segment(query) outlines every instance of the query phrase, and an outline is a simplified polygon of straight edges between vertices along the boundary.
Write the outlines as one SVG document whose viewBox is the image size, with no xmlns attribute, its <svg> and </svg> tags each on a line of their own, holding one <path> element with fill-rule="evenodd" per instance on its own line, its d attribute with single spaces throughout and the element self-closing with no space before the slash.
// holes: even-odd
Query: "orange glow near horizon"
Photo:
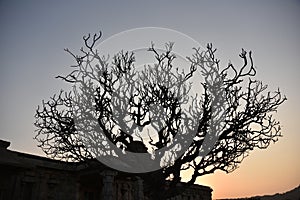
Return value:
<svg viewBox="0 0 300 200">
<path fill-rule="evenodd" d="M 297 151 L 299 148 L 299 136 L 297 130 L 297 118 L 291 118 L 291 113 L 292 109 L 284 105 L 283 106 L 284 109 L 279 109 L 280 117 L 277 117 L 280 121 L 282 125 L 282 131 L 283 137 L 279 139 L 279 141 L 275 143 L 271 143 L 267 149 L 261 150 L 258 149 L 251 152 L 249 156 L 244 159 L 239 168 L 231 173 L 228 173 L 220 171 L 198 178 L 196 182 L 197 184 L 209 186 L 213 189 L 212 195 L 213 199 L 251 197 L 255 196 L 270 195 L 278 193 L 283 193 L 291 190 L 300 185 L 300 162 Z"/>
</svg>

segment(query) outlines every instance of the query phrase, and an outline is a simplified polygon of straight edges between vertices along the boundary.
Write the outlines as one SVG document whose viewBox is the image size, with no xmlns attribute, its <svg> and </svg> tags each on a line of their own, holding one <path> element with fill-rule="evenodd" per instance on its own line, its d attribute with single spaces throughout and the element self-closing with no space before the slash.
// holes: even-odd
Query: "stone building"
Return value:
<svg viewBox="0 0 300 200">
<path fill-rule="evenodd" d="M 88 163 L 72 163 L 60 161 L 14 151 L 8 149 L 10 142 L 0 140 L 0 200 L 147 200 L 147 192 L 145 192 L 143 180 L 138 177 L 130 176 L 120 172 L 110 170 L 103 165 Z M 181 195 L 171 198 L 171 200 L 211 200 L 211 195 L 212 189 L 206 186 L 195 185 L 187 187 Z"/>
</svg>

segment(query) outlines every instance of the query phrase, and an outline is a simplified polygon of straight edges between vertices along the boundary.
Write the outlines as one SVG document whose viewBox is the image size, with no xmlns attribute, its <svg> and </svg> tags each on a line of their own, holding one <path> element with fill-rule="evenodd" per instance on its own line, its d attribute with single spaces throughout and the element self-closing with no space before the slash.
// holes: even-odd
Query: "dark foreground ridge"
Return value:
<svg viewBox="0 0 300 200">
<path fill-rule="evenodd" d="M 272 195 L 256 196 L 258 197 L 243 198 L 225 199 L 218 199 L 221 200 L 300 200 L 300 184 L 299 186 L 287 192 L 280 194 L 282 193 L 279 193 Z"/>
<path fill-rule="evenodd" d="M 149 187 L 139 177 L 113 170 L 103 165 L 96 161 L 84 162 L 65 162 L 29 154 L 8 150 L 10 142 L 0 140 L 0 200 L 49 200 L 124 200 L 148 200 Z M 178 187 L 186 187 L 183 193 L 169 200 L 182 199 L 196 200 L 200 199 L 205 200 L 211 200 L 211 196 L 212 188 L 195 184 L 188 187 L 182 182 Z"/>
</svg>

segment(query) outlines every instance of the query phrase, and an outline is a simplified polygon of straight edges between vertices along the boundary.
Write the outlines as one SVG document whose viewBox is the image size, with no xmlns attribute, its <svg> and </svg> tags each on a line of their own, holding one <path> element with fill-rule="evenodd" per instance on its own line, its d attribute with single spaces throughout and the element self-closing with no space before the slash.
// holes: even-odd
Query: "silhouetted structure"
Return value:
<svg viewBox="0 0 300 200">
<path fill-rule="evenodd" d="M 78 162 L 74 163 L 59 161 L 29 154 L 8 150 L 10 142 L 0 140 L 0 200 L 64 200 L 142 200 L 147 200 L 147 187 L 140 178 L 112 170 L 96 162 L 87 164 L 83 162 Z M 185 189 L 184 193 L 171 199 L 194 200 L 199 199 L 210 200 L 212 189 L 205 186 L 193 185 Z"/>
</svg>

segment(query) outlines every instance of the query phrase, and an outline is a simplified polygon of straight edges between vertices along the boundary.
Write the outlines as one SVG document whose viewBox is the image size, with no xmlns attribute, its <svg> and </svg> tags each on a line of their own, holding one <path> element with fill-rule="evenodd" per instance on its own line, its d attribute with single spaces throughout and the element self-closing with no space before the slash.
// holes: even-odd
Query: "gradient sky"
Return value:
<svg viewBox="0 0 300 200">
<path fill-rule="evenodd" d="M 33 138 L 35 134 L 33 125 L 35 109 L 40 104 L 42 99 L 47 99 L 63 87 L 62 82 L 53 78 L 57 75 L 67 73 L 73 59 L 62 50 L 67 47 L 76 52 L 82 45 L 82 36 L 88 33 L 94 33 L 102 30 L 104 39 L 114 34 L 133 28 L 154 26 L 174 29 L 190 36 L 204 46 L 211 41 L 218 49 L 218 55 L 224 64 L 231 59 L 236 65 L 240 63 L 238 58 L 241 48 L 253 51 L 254 61 L 258 72 L 256 77 L 268 85 L 272 91 L 279 87 L 289 100 L 280 107 L 276 116 L 281 122 L 284 137 L 266 150 L 255 150 L 244 161 L 237 170 L 230 174 L 220 172 L 199 178 L 197 183 L 212 186 L 214 198 L 231 197 L 241 197 L 284 192 L 300 185 L 300 151 L 299 116 L 300 56 L 300 1 L 168 1 L 90 1 L 26 1 L 0 0 L 0 7 L 0 123 L 0 138 L 11 142 L 10 149 L 36 154 L 43 155 Z"/>
</svg>

